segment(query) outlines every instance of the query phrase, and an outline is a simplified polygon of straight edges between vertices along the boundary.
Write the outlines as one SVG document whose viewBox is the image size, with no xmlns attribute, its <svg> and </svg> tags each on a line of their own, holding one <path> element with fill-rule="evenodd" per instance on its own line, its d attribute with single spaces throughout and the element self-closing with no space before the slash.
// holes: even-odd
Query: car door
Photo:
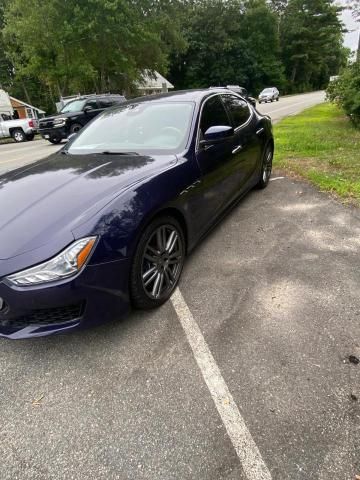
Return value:
<svg viewBox="0 0 360 480">
<path fill-rule="evenodd" d="M 231 118 L 234 129 L 233 145 L 232 149 L 233 155 L 233 161 L 236 165 L 236 171 L 237 193 L 241 193 L 247 187 L 251 177 L 257 170 L 261 153 L 261 140 L 256 132 L 256 125 L 257 123 L 256 116 L 251 106 L 245 100 L 238 96 L 231 94 L 222 94 L 222 99 L 227 110 Z"/>
<path fill-rule="evenodd" d="M 1 115 L 0 116 L 0 138 L 4 137 L 5 135 L 4 136 L 3 125 L 3 119 Z"/>
<path fill-rule="evenodd" d="M 233 141 L 232 137 L 221 142 L 201 147 L 200 142 L 206 132 L 210 127 L 217 126 L 231 126 L 231 122 L 222 102 L 219 93 L 205 100 L 201 110 L 198 129 L 197 142 L 197 161 L 199 165 L 202 177 L 201 184 L 201 188 L 203 204 L 202 211 L 198 212 L 200 216 L 207 215 L 209 222 L 216 217 L 233 195 L 236 185 L 234 175 L 236 168 L 232 151 Z"/>
<path fill-rule="evenodd" d="M 96 99 L 92 97 L 92 99 L 87 100 L 83 108 L 83 111 L 81 115 L 78 120 L 82 125 L 85 125 L 102 111 L 102 109 L 100 109 Z"/>
</svg>

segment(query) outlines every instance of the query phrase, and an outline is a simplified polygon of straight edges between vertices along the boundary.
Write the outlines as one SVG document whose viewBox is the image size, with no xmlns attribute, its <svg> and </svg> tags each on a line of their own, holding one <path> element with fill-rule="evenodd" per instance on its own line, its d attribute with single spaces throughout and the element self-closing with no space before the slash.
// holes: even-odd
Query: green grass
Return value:
<svg viewBox="0 0 360 480">
<path fill-rule="evenodd" d="M 356 130 L 341 110 L 333 104 L 325 103 L 311 108 L 298 115 L 286 118 L 274 127 L 276 147 L 274 166 L 305 178 L 322 190 L 333 193 L 345 200 L 360 206 L 360 130 Z"/>
</svg>

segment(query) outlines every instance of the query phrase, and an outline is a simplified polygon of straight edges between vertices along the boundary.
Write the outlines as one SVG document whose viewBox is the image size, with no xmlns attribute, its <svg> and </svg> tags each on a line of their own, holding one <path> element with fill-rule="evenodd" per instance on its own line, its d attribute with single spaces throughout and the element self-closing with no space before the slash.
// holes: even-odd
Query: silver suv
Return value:
<svg viewBox="0 0 360 480">
<path fill-rule="evenodd" d="M 259 98 L 258 99 L 260 104 L 263 102 L 267 102 L 271 101 L 271 102 L 275 101 L 279 101 L 279 99 L 280 95 L 278 89 L 275 87 L 269 87 L 271 88 L 266 88 L 259 94 Z"/>
</svg>

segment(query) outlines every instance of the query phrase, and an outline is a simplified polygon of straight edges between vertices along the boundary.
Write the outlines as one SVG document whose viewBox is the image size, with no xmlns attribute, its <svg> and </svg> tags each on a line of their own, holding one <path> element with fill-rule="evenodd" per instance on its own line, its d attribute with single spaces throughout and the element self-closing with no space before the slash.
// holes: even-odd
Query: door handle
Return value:
<svg viewBox="0 0 360 480">
<path fill-rule="evenodd" d="M 260 128 L 260 129 L 256 131 L 256 135 L 259 135 L 264 132 L 264 128 Z"/>
<path fill-rule="evenodd" d="M 239 145 L 232 150 L 232 154 L 236 154 L 237 153 L 243 149 L 243 146 L 241 145 Z"/>
</svg>

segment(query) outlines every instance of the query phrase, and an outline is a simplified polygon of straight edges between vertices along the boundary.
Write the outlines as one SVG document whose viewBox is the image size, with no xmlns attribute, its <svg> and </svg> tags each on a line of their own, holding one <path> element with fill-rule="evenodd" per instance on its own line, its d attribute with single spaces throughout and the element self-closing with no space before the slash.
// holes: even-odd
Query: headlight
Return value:
<svg viewBox="0 0 360 480">
<path fill-rule="evenodd" d="M 63 117 L 59 117 L 61 118 L 55 118 L 53 122 L 53 125 L 56 126 L 61 126 L 65 125 L 67 118 Z"/>
<path fill-rule="evenodd" d="M 96 237 L 88 237 L 76 241 L 55 257 L 46 262 L 31 268 L 22 271 L 7 277 L 8 281 L 17 286 L 30 286 L 54 281 L 69 277 L 79 272 L 85 264 L 93 250 L 96 241 Z"/>
</svg>

